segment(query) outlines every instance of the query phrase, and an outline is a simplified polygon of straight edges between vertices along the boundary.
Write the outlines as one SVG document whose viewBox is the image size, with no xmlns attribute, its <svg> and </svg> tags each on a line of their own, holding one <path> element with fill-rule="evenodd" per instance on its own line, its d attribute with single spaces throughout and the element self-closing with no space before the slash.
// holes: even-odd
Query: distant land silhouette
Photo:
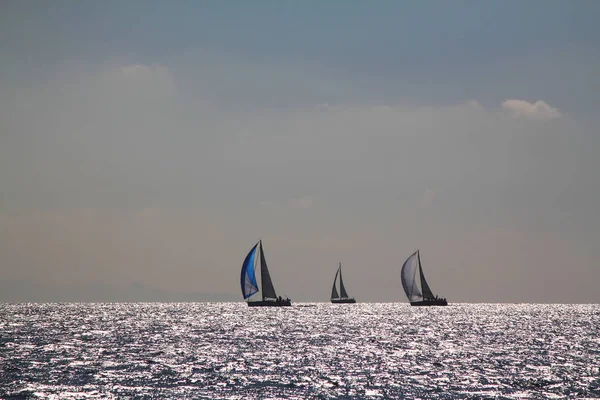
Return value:
<svg viewBox="0 0 600 400">
<path fill-rule="evenodd" d="M 204 293 L 200 292 L 186 293 L 170 292 L 147 286 L 141 283 L 134 283 L 127 285 L 119 286 L 100 283 L 95 283 L 76 285 L 54 285 L 44 284 L 29 280 L 0 280 L 0 302 L 227 302 L 240 300 L 236 296 L 226 293 Z"/>
</svg>

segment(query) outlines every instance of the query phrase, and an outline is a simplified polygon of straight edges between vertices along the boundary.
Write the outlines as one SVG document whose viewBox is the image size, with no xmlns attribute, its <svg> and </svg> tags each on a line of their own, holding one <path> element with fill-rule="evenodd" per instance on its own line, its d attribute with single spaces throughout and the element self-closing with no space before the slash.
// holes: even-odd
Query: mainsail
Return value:
<svg viewBox="0 0 600 400">
<path fill-rule="evenodd" d="M 267 265 L 262 244 L 262 241 L 259 241 L 260 248 L 261 270 L 261 282 L 262 296 L 263 300 L 268 299 L 276 299 L 277 297 L 267 266 Z"/>
<path fill-rule="evenodd" d="M 422 288 L 423 298 L 428 299 L 434 299 L 435 297 L 430 288 L 425 278 L 421 264 L 419 251 L 417 251 L 417 256 L 419 268 L 420 277 Z"/>
<path fill-rule="evenodd" d="M 337 269 L 332 288 L 331 297 L 331 299 L 336 299 L 340 297 L 339 295 L 336 287 L 337 277 L 340 272 L 340 269 Z"/>
<path fill-rule="evenodd" d="M 340 286 L 340 290 L 341 298 L 348 298 L 348 295 L 345 288 L 343 283 L 341 267 L 341 263 L 340 262 L 339 269 Z"/>
</svg>

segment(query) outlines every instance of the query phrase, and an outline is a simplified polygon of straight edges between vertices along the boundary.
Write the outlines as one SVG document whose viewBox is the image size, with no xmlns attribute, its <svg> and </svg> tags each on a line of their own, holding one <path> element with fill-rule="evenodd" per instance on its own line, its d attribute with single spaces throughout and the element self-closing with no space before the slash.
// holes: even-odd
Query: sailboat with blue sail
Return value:
<svg viewBox="0 0 600 400">
<path fill-rule="evenodd" d="M 341 262 L 340 263 L 338 269 L 334 278 L 334 280 L 331 295 L 331 302 L 335 304 L 351 304 L 356 303 L 355 299 L 348 296 L 342 279 Z M 338 276 L 339 278 L 339 285 L 340 289 L 339 294 L 337 288 Z"/>
<path fill-rule="evenodd" d="M 411 306 L 445 306 L 448 304 L 446 298 L 440 298 L 436 295 L 434 295 L 427 282 L 424 275 L 421 263 L 419 250 L 417 250 L 406 260 L 401 269 L 401 279 L 404 290 L 410 302 Z"/>
<path fill-rule="evenodd" d="M 250 251 L 243 262 L 241 272 L 241 289 L 244 299 L 247 300 L 248 306 L 269 306 L 273 307 L 286 306 L 291 306 L 291 300 L 277 295 L 268 269 L 261 239 Z M 259 271 L 261 285 L 258 284 L 257 275 Z"/>
</svg>

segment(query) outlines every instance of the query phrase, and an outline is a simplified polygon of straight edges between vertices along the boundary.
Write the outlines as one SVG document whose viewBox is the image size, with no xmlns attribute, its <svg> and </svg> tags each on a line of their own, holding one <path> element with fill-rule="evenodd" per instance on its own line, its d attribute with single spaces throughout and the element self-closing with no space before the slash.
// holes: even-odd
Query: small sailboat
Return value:
<svg viewBox="0 0 600 400">
<path fill-rule="evenodd" d="M 356 303 L 356 299 L 348 297 L 342 278 L 341 263 L 340 263 L 334 279 L 331 295 L 331 303 Z M 339 295 L 337 289 L 336 284 L 338 280 L 339 275 L 339 284 L 340 290 Z"/>
<path fill-rule="evenodd" d="M 248 306 L 291 306 L 291 300 L 288 298 L 277 297 L 267 265 L 261 240 L 250 250 L 244 261 L 241 270 L 241 288 L 244 299 L 247 299 Z M 258 286 L 256 273 L 257 271 L 256 265 L 259 264 L 260 278 L 261 284 Z M 253 295 L 259 294 L 258 297 Z"/>
<path fill-rule="evenodd" d="M 446 298 L 439 298 L 433 294 L 425 278 L 421 264 L 419 250 L 418 250 L 405 261 L 402 267 L 401 274 L 402 284 L 405 292 L 412 306 L 445 306 L 448 304 Z"/>
</svg>

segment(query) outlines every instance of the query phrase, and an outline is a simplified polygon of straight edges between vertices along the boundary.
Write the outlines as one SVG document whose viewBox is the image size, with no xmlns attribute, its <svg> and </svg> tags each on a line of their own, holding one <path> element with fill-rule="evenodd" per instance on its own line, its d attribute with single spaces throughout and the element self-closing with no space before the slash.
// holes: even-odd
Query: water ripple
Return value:
<svg viewBox="0 0 600 400">
<path fill-rule="evenodd" d="M 600 305 L 480 305 L 466 304 L 437 308 L 416 308 L 403 304 L 374 304 L 334 305 L 326 303 L 300 304 L 290 308 L 259 309 L 249 308 L 243 303 L 180 303 L 176 304 L 0 304 L 0 398 L 212 398 L 235 399 L 258 398 L 408 398 L 452 399 L 457 398 L 600 398 Z"/>
</svg>

